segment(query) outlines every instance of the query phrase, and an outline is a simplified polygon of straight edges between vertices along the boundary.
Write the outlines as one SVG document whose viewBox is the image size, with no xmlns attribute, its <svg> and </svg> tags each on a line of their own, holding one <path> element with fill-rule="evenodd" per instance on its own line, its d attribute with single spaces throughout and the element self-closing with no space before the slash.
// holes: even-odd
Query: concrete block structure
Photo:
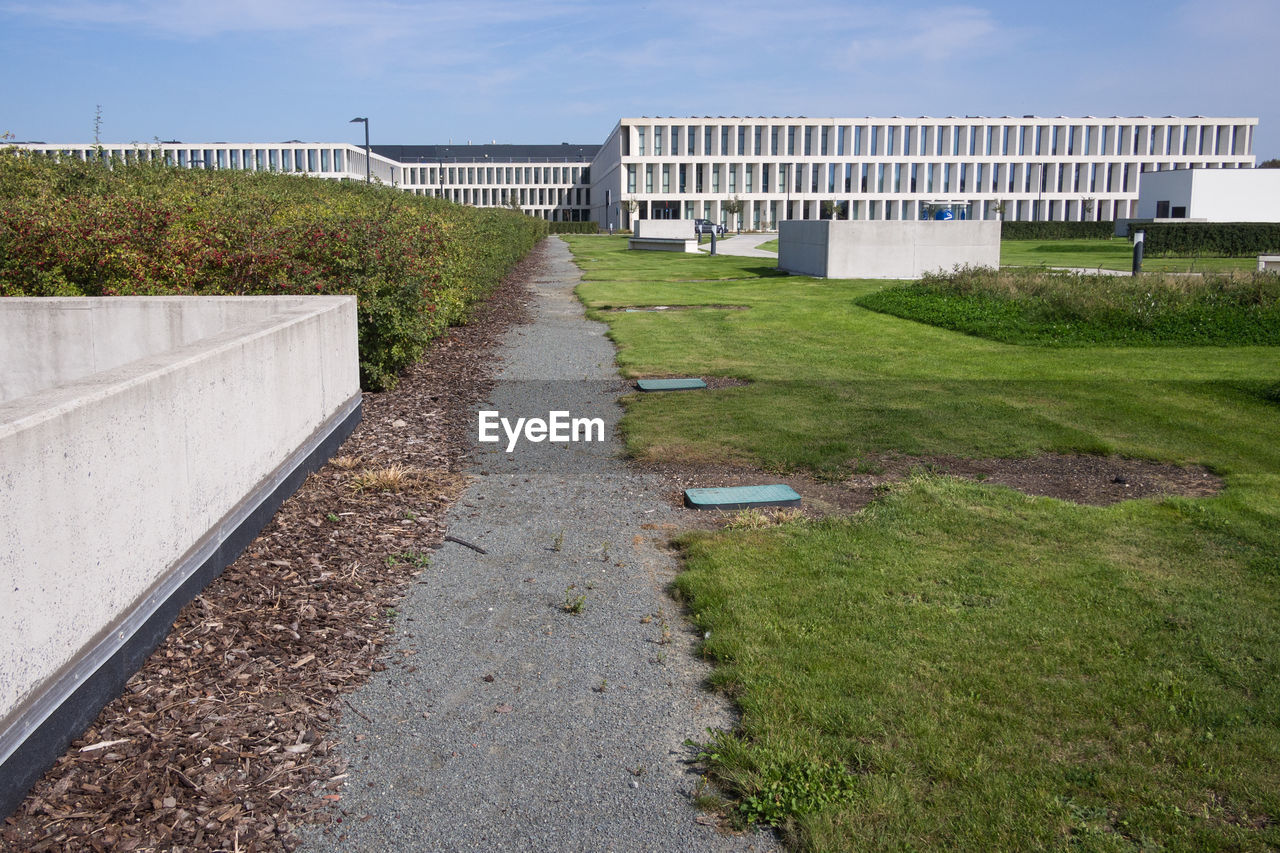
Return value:
<svg viewBox="0 0 1280 853">
<path fill-rule="evenodd" d="M 784 220 L 916 220 L 941 203 L 968 219 L 1107 221 L 1139 216 L 1140 185 L 1151 175 L 1173 170 L 1242 170 L 1254 167 L 1253 138 L 1256 117 L 1024 117 L 622 117 L 601 144 L 517 145 L 373 145 L 369 164 L 373 179 L 409 192 L 484 207 L 518 206 L 527 213 L 553 221 L 596 221 L 603 227 L 630 227 L 632 220 L 705 218 L 734 229 L 771 230 Z M 18 144 L 29 150 L 82 159 L 161 159 L 183 168 L 268 170 L 352 180 L 365 178 L 365 154 L 361 145 L 293 142 L 284 143 Z"/>
<path fill-rule="evenodd" d="M 43 770 L 97 714 L 166 634 L 178 609 L 203 588 L 253 538 L 288 494 L 352 431 L 360 416 L 355 297 L 185 297 L 7 298 L 0 304 L 0 484 L 0 613 L 0 812 L 8 813 Z"/>
<path fill-rule="evenodd" d="M 924 274 L 951 271 L 955 266 L 998 267 L 1000 260 L 1000 223 L 996 221 L 916 221 L 900 222 L 856 221 L 793 221 L 782 222 L 779 229 L 779 268 L 795 274 L 832 278 L 916 279 Z"/>
<path fill-rule="evenodd" d="M 1146 220 L 1192 220 L 1212 222 L 1280 222 L 1280 169 L 1227 170 L 1183 169 L 1143 174 L 1135 218 Z"/>
<path fill-rule="evenodd" d="M 696 253 L 698 249 L 698 238 L 692 220 L 645 220 L 635 222 L 634 235 L 628 241 L 630 249 Z"/>
</svg>

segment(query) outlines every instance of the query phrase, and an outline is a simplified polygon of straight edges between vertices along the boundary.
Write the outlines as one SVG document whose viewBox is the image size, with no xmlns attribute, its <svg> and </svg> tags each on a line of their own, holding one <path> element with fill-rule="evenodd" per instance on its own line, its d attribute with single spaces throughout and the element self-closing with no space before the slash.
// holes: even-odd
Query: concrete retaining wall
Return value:
<svg viewBox="0 0 1280 853">
<path fill-rule="evenodd" d="M 103 680 L 102 672 L 143 658 L 130 645 L 154 645 L 165 633 L 181 588 L 191 596 L 228 563 L 322 456 L 355 427 L 360 407 L 355 301 L 353 297 L 118 297 L 101 299 L 0 299 L 0 514 L 0 779 L 0 813 L 6 813 L 30 783 L 30 765 L 68 739 L 67 719 L 90 721 L 98 710 L 67 706 L 106 702 L 132 669 Z"/>
<path fill-rule="evenodd" d="M 832 278 L 862 278 L 915 279 L 927 272 L 946 272 L 958 265 L 999 267 L 1000 221 L 895 221 L 785 220 L 779 224 L 779 268 L 795 274 Z"/>
</svg>

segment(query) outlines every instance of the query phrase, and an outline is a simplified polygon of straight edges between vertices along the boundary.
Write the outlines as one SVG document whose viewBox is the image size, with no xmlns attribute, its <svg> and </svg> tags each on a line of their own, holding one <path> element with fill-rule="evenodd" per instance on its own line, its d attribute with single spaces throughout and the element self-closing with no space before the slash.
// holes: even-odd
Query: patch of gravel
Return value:
<svg viewBox="0 0 1280 853">
<path fill-rule="evenodd" d="M 586 321 L 572 291 L 579 275 L 563 242 L 553 238 L 540 247 L 545 265 L 533 272 L 533 323 L 512 327 L 497 354 L 504 360 L 486 408 L 512 419 L 558 411 L 604 420 L 604 442 L 520 444 L 512 454 L 493 444 L 476 444 L 468 489 L 447 514 L 447 533 L 485 552 L 445 540 L 398 609 L 396 637 L 387 649 L 390 665 L 350 698 L 337 738 L 350 759 L 349 775 L 327 825 L 306 832 L 303 848 L 314 851 L 568 850 L 665 851 L 774 850 L 778 845 L 770 833 L 732 835 L 691 805 L 699 780 L 687 739 L 705 739 L 707 728 L 733 725 L 727 704 L 702 686 L 710 668 L 696 656 L 697 640 L 665 590 L 678 568 L 663 531 L 688 523 L 685 514 L 664 500 L 664 478 L 625 464 L 615 429 L 621 413 L 616 399 L 633 387 L 618 378 L 604 324 Z"/>
</svg>

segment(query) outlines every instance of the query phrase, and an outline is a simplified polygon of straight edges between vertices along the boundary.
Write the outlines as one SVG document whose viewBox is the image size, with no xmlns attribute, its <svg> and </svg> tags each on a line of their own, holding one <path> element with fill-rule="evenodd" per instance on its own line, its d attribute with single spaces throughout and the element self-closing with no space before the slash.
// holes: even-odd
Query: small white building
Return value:
<svg viewBox="0 0 1280 853">
<path fill-rule="evenodd" d="M 1213 222 L 1280 222 L 1280 169 L 1178 169 L 1143 173 L 1141 177 L 1136 219 L 1144 220 L 1191 220 Z"/>
</svg>

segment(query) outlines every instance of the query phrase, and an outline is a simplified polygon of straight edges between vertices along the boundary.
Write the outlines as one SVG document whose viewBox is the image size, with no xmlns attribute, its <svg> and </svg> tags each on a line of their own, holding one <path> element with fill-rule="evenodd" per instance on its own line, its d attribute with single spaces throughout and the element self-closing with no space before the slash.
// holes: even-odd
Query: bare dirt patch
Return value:
<svg viewBox="0 0 1280 853">
<path fill-rule="evenodd" d="M 771 473 L 751 466 L 657 463 L 644 466 L 665 476 L 672 484 L 667 496 L 672 505 L 683 505 L 683 489 L 773 483 L 785 483 L 801 494 L 807 514 L 819 516 L 857 512 L 873 500 L 884 485 L 904 479 L 912 470 L 922 469 L 1005 486 L 1031 495 L 1055 498 L 1087 505 L 1104 506 L 1131 499 L 1166 496 L 1204 497 L 1219 493 L 1223 481 L 1204 466 L 1179 466 L 1113 456 L 1047 454 L 1023 459 L 970 459 L 943 456 L 919 457 L 894 454 L 863 460 L 859 468 L 870 473 L 856 473 L 840 481 L 823 481 L 801 473 Z M 714 526 L 732 513 L 689 512 L 697 526 Z"/>
<path fill-rule="evenodd" d="M 604 313 L 641 313 L 664 312 L 674 312 L 694 310 L 748 310 L 751 306 L 720 304 L 699 304 L 701 305 L 657 306 L 624 306 L 599 309 Z"/>
<path fill-rule="evenodd" d="M 294 826 L 302 821 L 331 821 L 347 762 L 332 737 L 345 706 L 343 697 L 388 664 L 380 656 L 392 627 L 392 610 L 432 549 L 442 543 L 444 512 L 465 486 L 464 467 L 473 406 L 485 399 L 492 385 L 494 345 L 506 327 L 527 317 L 527 281 L 539 274 L 543 255 L 540 246 L 518 266 L 467 326 L 454 329 L 408 372 L 394 391 L 364 395 L 363 421 L 330 463 L 309 478 L 237 560 L 181 613 L 168 637 L 110 705 L 40 780 L 14 815 L 0 824 L 0 851 L 94 850 L 273 851 L 295 848 Z"/>
</svg>

